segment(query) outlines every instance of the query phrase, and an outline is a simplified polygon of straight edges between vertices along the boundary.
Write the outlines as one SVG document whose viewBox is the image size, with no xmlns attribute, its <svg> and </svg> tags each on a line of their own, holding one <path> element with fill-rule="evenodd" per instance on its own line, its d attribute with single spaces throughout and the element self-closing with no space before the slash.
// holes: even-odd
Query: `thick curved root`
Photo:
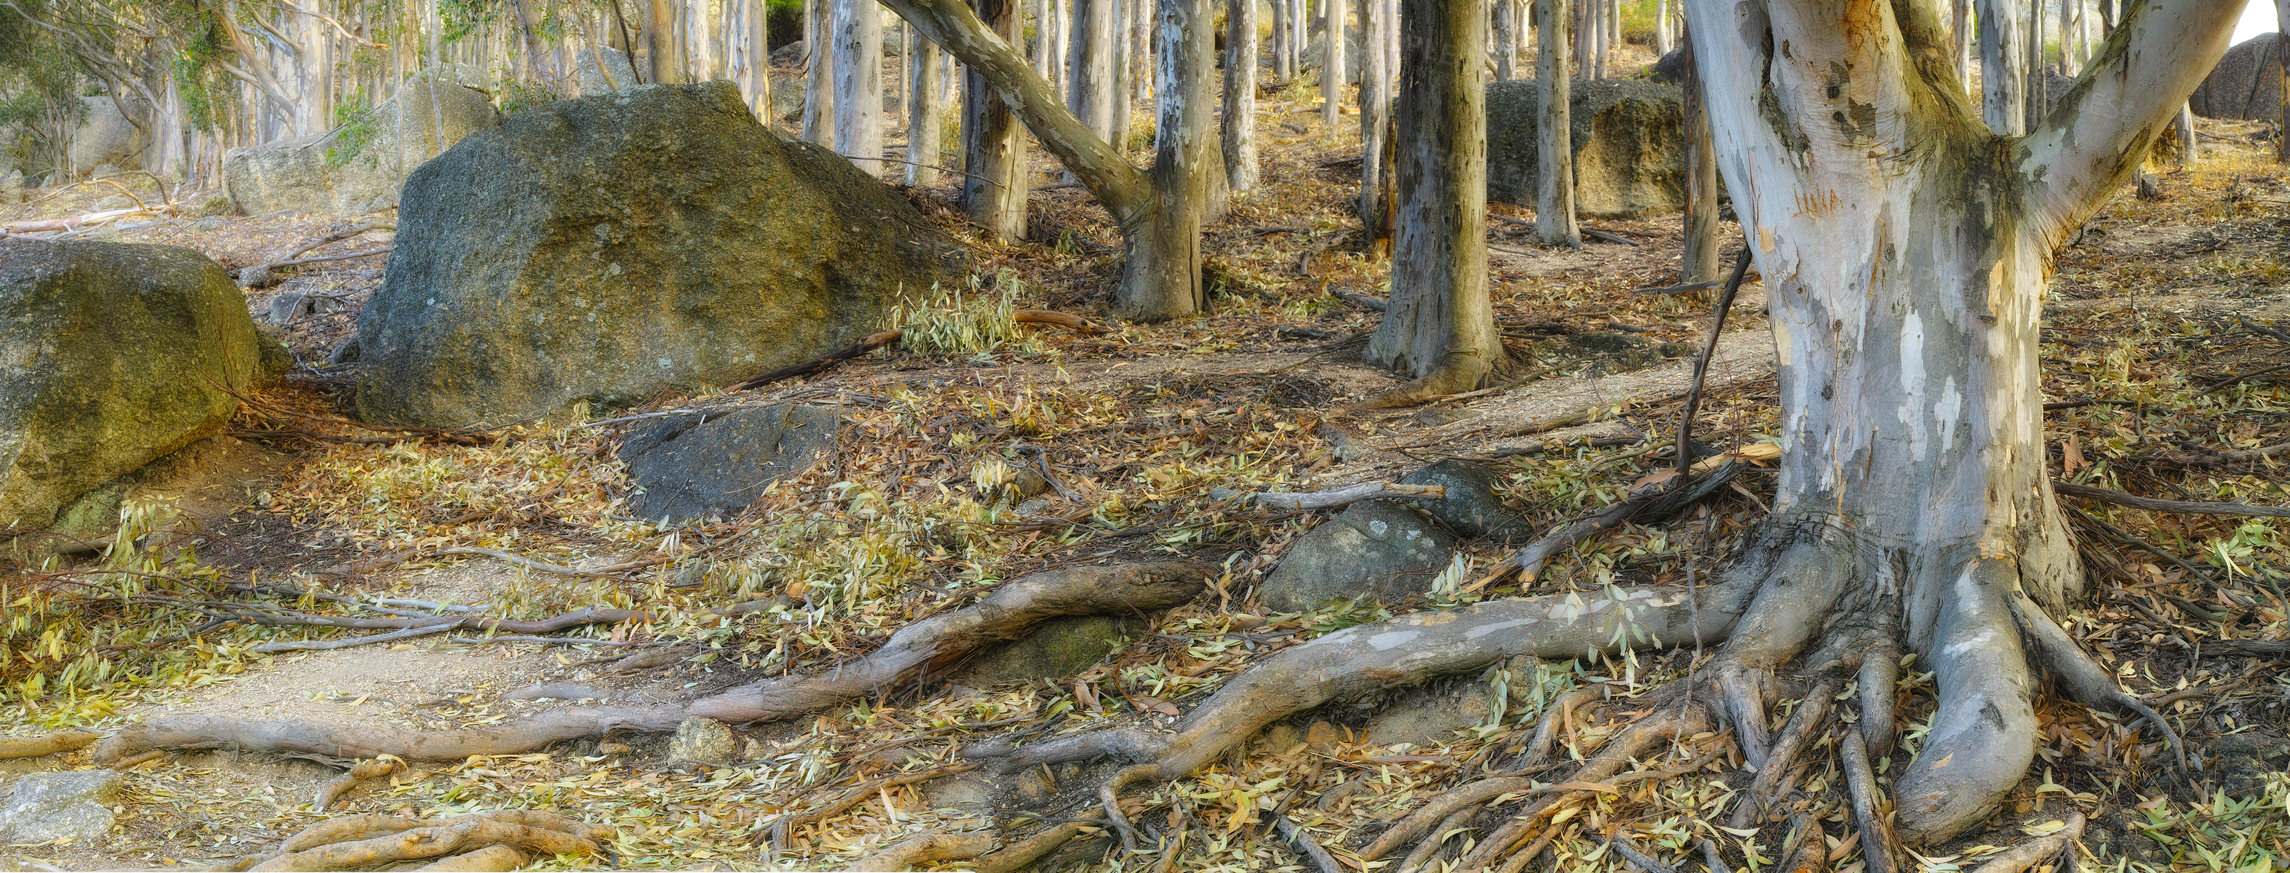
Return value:
<svg viewBox="0 0 2290 873">
<path fill-rule="evenodd" d="M 909 870 L 928 863 L 975 858 L 985 854 L 992 848 L 993 837 L 985 832 L 967 832 L 955 834 L 928 833 L 909 838 L 857 861 L 847 869 L 854 871 L 890 871 Z"/>
<path fill-rule="evenodd" d="M 165 719 L 121 730 L 98 748 L 98 760 L 115 761 L 155 749 L 234 748 L 357 759 L 394 756 L 410 761 L 460 761 L 472 756 L 521 754 L 563 741 L 602 736 L 613 731 L 671 732 L 686 718 L 699 716 L 735 724 L 796 717 L 913 681 L 990 644 L 1014 638 L 1048 619 L 1070 615 L 1123 614 L 1168 608 L 1193 598 L 1216 567 L 1195 563 L 1149 563 L 1055 569 L 1011 580 L 968 607 L 928 618 L 900 630 L 873 653 L 827 670 L 774 678 L 685 703 L 637 707 L 580 707 L 558 710 L 497 727 L 431 732 L 333 726 L 291 721 L 250 721 L 218 716 L 193 716 Z"/>
<path fill-rule="evenodd" d="M 45 736 L 25 738 L 0 737 L 0 760 L 43 756 L 60 752 L 76 750 L 94 744 L 101 736 L 97 734 L 81 731 L 63 731 Z"/>
<path fill-rule="evenodd" d="M 2023 596 L 2013 600 L 2014 613 L 2034 650 L 2037 660 L 2068 697 L 2087 706 L 2117 708 L 2150 723 L 2172 750 L 2182 768 L 2190 766 L 2182 739 L 2161 714 L 2122 689 L 2109 672 L 2098 664 L 2054 621 L 2033 601 Z"/>
<path fill-rule="evenodd" d="M 444 858 L 418 868 L 417 871 L 452 871 L 456 873 L 504 873 L 515 870 L 527 863 L 528 857 L 524 851 L 508 845 L 493 845 L 485 848 Z"/>
<path fill-rule="evenodd" d="M 1965 568 L 1940 612 L 1927 655 L 1938 685 L 1937 704 L 1923 749 L 1894 784 L 1899 823 L 1904 837 L 1926 845 L 1946 840 L 1983 819 L 2020 780 L 2035 757 L 2037 734 L 2033 705 L 2034 685 L 2022 645 L 2022 635 L 2007 598 L 2016 586 L 2016 570 L 2004 560 L 1982 559 Z"/>
<path fill-rule="evenodd" d="M 2072 845 L 2079 839 L 2087 822 L 2082 812 L 2071 812 L 2061 830 L 2008 850 L 1979 867 L 1973 873 L 2021 873 L 2065 851 L 2073 851 Z"/>
<path fill-rule="evenodd" d="M 356 816 L 319 825 L 289 839 L 279 854 L 252 866 L 252 871 L 318 871 L 349 870 L 454 855 L 472 854 L 492 846 L 507 847 L 520 853 L 591 856 L 604 852 L 599 838 L 609 840 L 614 832 L 550 814 L 527 811 L 508 811 L 426 821 L 383 816 Z"/>
<path fill-rule="evenodd" d="M 388 776 L 403 770 L 405 765 L 402 760 L 392 757 L 356 764 L 342 775 L 331 781 L 319 791 L 314 804 L 317 810 L 324 811 L 334 805 L 339 799 L 365 780 Z"/>
<path fill-rule="evenodd" d="M 1891 827 L 1888 806 L 1879 790 L 1868 757 L 1865 743 L 1849 739 L 1840 745 L 1840 756 L 1843 760 L 1855 821 L 1861 833 L 1861 850 L 1868 873 L 1895 873 L 1900 869 L 1898 863 L 1898 841 Z"/>
</svg>

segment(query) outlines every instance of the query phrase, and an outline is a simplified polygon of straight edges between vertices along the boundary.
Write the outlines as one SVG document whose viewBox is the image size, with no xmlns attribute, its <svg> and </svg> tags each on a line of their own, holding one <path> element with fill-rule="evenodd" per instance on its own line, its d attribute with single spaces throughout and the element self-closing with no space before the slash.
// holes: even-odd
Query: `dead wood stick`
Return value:
<svg viewBox="0 0 2290 873">
<path fill-rule="evenodd" d="M 560 832 L 594 843 L 608 842 L 617 836 L 616 830 L 608 826 L 594 825 L 564 816 L 536 810 L 508 809 L 462 815 L 436 820 L 431 820 L 384 814 L 367 814 L 343 816 L 320 822 L 288 838 L 280 847 L 280 854 L 294 854 L 327 845 L 362 840 L 424 828 L 448 827 L 475 821 L 492 821 Z"/>
<path fill-rule="evenodd" d="M 1021 324 L 1039 324 L 1061 327 L 1085 335 L 1097 335 L 1106 332 L 1104 328 L 1076 315 L 1050 310 L 1027 309 L 1014 312 L 1012 318 L 1013 322 Z"/>
<path fill-rule="evenodd" d="M 893 329 L 872 334 L 850 345 L 813 360 L 777 369 L 734 385 L 731 390 L 748 390 L 765 385 L 823 371 L 841 362 L 855 358 L 877 349 L 899 342 L 903 337 L 903 329 Z"/>
<path fill-rule="evenodd" d="M 346 260 L 391 253 L 394 247 L 384 247 L 380 248 L 350 253 L 299 258 L 263 265 L 267 268 L 274 269 L 318 263 Z"/>
<path fill-rule="evenodd" d="M 961 833 L 924 833 L 901 841 L 855 862 L 848 869 L 854 871 L 894 871 L 915 869 L 927 863 L 954 860 L 965 860 L 983 855 L 993 848 L 993 836 L 987 832 L 974 831 Z"/>
<path fill-rule="evenodd" d="M 315 808 L 322 812 L 330 808 L 344 795 L 366 780 L 388 776 L 401 771 L 405 768 L 405 762 L 394 757 L 390 757 L 357 764 L 322 788 L 316 797 Z"/>
<path fill-rule="evenodd" d="M 43 756 L 83 748 L 93 744 L 101 737 L 96 733 L 80 731 L 63 731 L 39 737 L 20 738 L 16 737 L 0 737 L 0 760 Z"/>
<path fill-rule="evenodd" d="M 361 617 L 327 616 L 285 612 L 248 612 L 231 616 L 252 624 L 283 627 L 304 626 L 358 629 L 419 629 L 470 630 L 519 634 L 548 634 L 594 624 L 613 624 L 642 620 L 647 614 L 634 610 L 588 607 L 529 622 L 472 615 L 457 615 L 414 617 Z"/>
<path fill-rule="evenodd" d="M 1363 500 L 1395 497 L 1445 498 L 1445 486 L 1372 482 L 1315 492 L 1268 492 L 1218 488 L 1210 490 L 1209 496 L 1214 501 L 1238 500 L 1244 503 L 1253 503 L 1270 508 L 1292 510 L 1314 510 L 1336 508 Z"/>
<path fill-rule="evenodd" d="M 79 216 L 18 222 L 0 225 L 0 233 L 13 235 L 55 231 L 66 231 L 96 226 L 125 216 L 151 212 L 153 211 L 139 207 L 104 211 Z"/>
<path fill-rule="evenodd" d="M 1339 300 L 1370 311 L 1381 312 L 1387 311 L 1389 305 L 1387 300 L 1356 292 L 1345 290 L 1337 290 L 1330 293 Z"/>
<path fill-rule="evenodd" d="M 443 624 L 425 627 L 414 627 L 383 633 L 336 640 L 284 641 L 265 643 L 252 647 L 250 651 L 263 654 L 279 654 L 306 651 L 335 650 L 397 641 L 447 632 L 454 628 L 450 625 Z"/>
<path fill-rule="evenodd" d="M 651 562 L 645 561 L 627 562 L 593 570 L 586 570 L 542 561 L 499 550 L 480 547 L 456 546 L 428 552 L 429 557 L 450 556 L 478 556 L 489 557 L 552 574 L 607 579 L 619 579 L 618 573 L 647 566 Z"/>
<path fill-rule="evenodd" d="M 1103 809 L 1092 807 L 1078 815 L 1077 820 L 1067 821 L 994 853 L 980 857 L 969 865 L 975 873 L 1015 873 L 1028 867 L 1081 834 L 1098 830 L 1097 819 L 1103 816 Z"/>
<path fill-rule="evenodd" d="M 381 223 L 364 223 L 348 229 L 328 234 L 303 244 L 292 250 L 274 259 L 267 266 L 279 266 L 310 251 L 329 244 L 347 239 L 376 229 L 395 230 L 395 226 Z"/>
<path fill-rule="evenodd" d="M 2169 500 L 2141 497 L 2114 490 L 2055 481 L 2054 489 L 2059 495 L 2098 500 L 2144 510 L 2184 514 L 2217 515 L 2248 517 L 2290 518 L 2290 507 L 2277 507 L 2225 502 L 2196 502 Z"/>
<path fill-rule="evenodd" d="M 1300 856 L 1308 859 L 1320 873 L 1346 873 L 1346 869 L 1321 845 L 1291 819 L 1285 815 L 1275 817 L 1276 828 L 1284 839 L 1288 840 Z"/>
<path fill-rule="evenodd" d="M 1640 848 L 1622 830 L 1617 830 L 1609 836 L 1609 846 L 1626 861 L 1646 873 L 1679 873 L 1676 867 L 1656 860 Z"/>
<path fill-rule="evenodd" d="M 1642 245 L 1639 241 L 1623 236 L 1619 234 L 1585 225 L 1579 225 L 1579 230 L 1586 236 L 1612 243 L 1633 246 Z"/>
<path fill-rule="evenodd" d="M 2021 873 L 2065 851 L 2073 851 L 2072 844 L 2080 838 L 2086 824 L 2085 816 L 2079 811 L 2070 813 L 2062 829 L 2052 834 L 2037 838 L 2008 850 L 1980 866 L 1974 873 Z"/>
<path fill-rule="evenodd" d="M 1515 569 L 1526 581 L 1533 581 L 1554 557 L 1577 542 L 1611 530 L 1631 521 L 1652 522 L 1669 516 L 1705 499 L 1734 478 L 1748 464 L 1728 459 L 1712 471 L 1697 478 L 1683 476 L 1639 489 L 1622 501 L 1554 529 L 1506 558 L 1470 587 L 1476 589 L 1500 579 Z"/>
<path fill-rule="evenodd" d="M 1899 873 L 1898 840 L 1891 830 L 1889 805 L 1879 792 L 1867 754 L 1867 742 L 1856 739 L 1840 743 L 1851 801 L 1852 814 L 1858 827 L 1863 860 L 1869 873 Z"/>
<path fill-rule="evenodd" d="M 419 871 L 452 871 L 456 873 L 504 873 L 515 870 L 527 863 L 529 857 L 521 850 L 512 846 L 496 844 L 485 848 L 443 858 L 415 869 Z"/>
<path fill-rule="evenodd" d="M 872 653 L 837 665 L 765 679 L 686 702 L 631 706 L 584 706 L 553 710 L 502 725 L 430 731 L 291 721 L 251 721 L 227 716 L 197 715 L 165 718 L 121 729 L 97 749 L 98 760 L 113 761 L 149 750 L 227 748 L 371 759 L 390 753 L 409 761 L 459 761 L 474 755 L 521 754 L 566 740 L 596 737 L 617 730 L 670 733 L 687 717 L 700 716 L 735 724 L 790 718 L 898 687 L 935 672 L 985 646 L 1020 636 L 1046 620 L 1069 615 L 1132 614 L 1172 607 L 1196 597 L 1216 566 L 1187 561 L 1067 567 L 1030 574 L 999 586 L 970 606 L 935 615 L 903 628 Z"/>
<path fill-rule="evenodd" d="M 2194 468 L 2215 468 L 2250 463 L 2290 454 L 2290 440 L 2254 449 L 2217 452 L 2198 450 L 2181 453 L 2169 453 L 2158 456 L 2154 459 L 2171 466 Z"/>
<path fill-rule="evenodd" d="M 2243 316 L 2237 316 L 2237 320 L 2242 326 L 2251 331 L 2286 344 L 2290 344 L 2290 334 L 2270 327 L 2260 325 Z"/>
<path fill-rule="evenodd" d="M 1745 239 L 1734 268 L 1714 306 L 1713 320 L 1701 354 L 1697 357 L 1678 428 L 1675 452 L 1675 468 L 1682 475 L 1687 472 L 1692 460 L 1690 443 L 1692 428 L 1708 370 L 1739 288 L 1750 264 L 1750 249 Z"/>
</svg>

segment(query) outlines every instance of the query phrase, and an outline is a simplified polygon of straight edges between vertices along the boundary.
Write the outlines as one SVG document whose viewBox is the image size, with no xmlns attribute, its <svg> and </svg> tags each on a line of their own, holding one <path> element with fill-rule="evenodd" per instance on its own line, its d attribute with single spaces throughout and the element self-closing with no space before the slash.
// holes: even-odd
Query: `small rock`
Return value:
<svg viewBox="0 0 2290 873">
<path fill-rule="evenodd" d="M 123 781 L 120 773 L 110 770 L 87 770 L 52 773 L 37 773 L 21 777 L 14 786 L 8 804 L 0 810 L 0 842 L 39 843 L 62 839 L 81 841 L 100 839 L 112 830 L 115 818 L 113 808 Z"/>
<path fill-rule="evenodd" d="M 187 230 L 203 233 L 212 233 L 219 232 L 227 228 L 228 221 L 219 215 L 209 215 L 192 221 L 186 226 Z"/>
<path fill-rule="evenodd" d="M 1347 740 L 1344 732 L 1329 721 L 1315 721 L 1306 728 L 1304 742 L 1313 749 L 1327 749 Z"/>
<path fill-rule="evenodd" d="M 1380 745 L 1419 744 L 1444 742 L 1452 738 L 1452 733 L 1486 722 L 1491 709 L 1486 690 L 1464 683 L 1447 683 L 1442 686 L 1421 687 L 1404 692 L 1385 704 L 1366 725 L 1367 741 Z"/>
<path fill-rule="evenodd" d="M 738 737 L 723 722 L 701 717 L 691 717 L 682 722 L 670 742 L 668 758 L 673 761 L 704 764 L 721 767 L 731 765 L 739 748 Z"/>
<path fill-rule="evenodd" d="M 298 292 L 285 292 L 274 296 L 270 302 L 268 317 L 273 324 L 283 324 L 291 322 L 312 311 L 312 299 L 306 294 Z"/>
<path fill-rule="evenodd" d="M 1394 501 L 1375 500 L 1356 504 L 1302 536 L 1256 592 L 1259 600 L 1272 609 L 1291 612 L 1307 610 L 1338 599 L 1392 602 L 1426 591 L 1435 575 L 1447 565 L 1457 546 L 1457 538 L 1421 512 Z"/>
<path fill-rule="evenodd" d="M 1125 646 L 1129 638 L 1144 626 L 1138 619 L 1124 616 L 1069 616 L 1045 621 L 1026 637 L 989 650 L 976 657 L 951 678 L 958 684 L 983 688 L 1010 682 L 1068 678 L 1084 671 Z"/>
<path fill-rule="evenodd" d="M 1057 788 L 1055 779 L 1041 767 L 1033 767 L 1018 772 L 1015 776 L 1014 790 L 1021 798 L 1038 801 L 1054 794 Z"/>
<path fill-rule="evenodd" d="M 761 742 L 752 738 L 742 738 L 741 759 L 747 761 L 760 761 L 768 755 L 768 748 Z"/>
<path fill-rule="evenodd" d="M 1446 488 L 1445 498 L 1414 500 L 1412 505 L 1436 518 L 1456 533 L 1466 538 L 1510 540 L 1531 536 L 1536 532 L 1533 524 L 1505 505 L 1495 490 L 1500 481 L 1498 475 L 1483 465 L 1458 459 L 1449 459 L 1432 464 L 1402 479 L 1405 484 L 1438 485 Z"/>
<path fill-rule="evenodd" d="M 623 755 L 634 751 L 631 746 L 622 743 L 606 741 L 598 744 L 598 753 L 604 755 Z"/>
<path fill-rule="evenodd" d="M 644 519 L 671 521 L 735 514 L 753 502 L 772 482 L 805 471 L 832 451 L 844 422 L 832 409 L 796 404 L 736 409 L 727 413 L 698 413 L 669 417 L 629 436 L 619 452 L 639 490 L 630 503 L 635 515 Z"/>
</svg>

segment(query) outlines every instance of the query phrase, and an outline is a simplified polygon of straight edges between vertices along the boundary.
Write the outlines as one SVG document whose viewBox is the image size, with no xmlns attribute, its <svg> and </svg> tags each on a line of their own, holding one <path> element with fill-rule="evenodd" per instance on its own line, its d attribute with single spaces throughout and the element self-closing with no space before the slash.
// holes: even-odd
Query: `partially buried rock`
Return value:
<svg viewBox="0 0 2290 873">
<path fill-rule="evenodd" d="M 635 515 L 643 519 L 670 522 L 735 514 L 749 505 L 773 482 L 804 471 L 833 450 L 844 420 L 834 410 L 795 403 L 668 417 L 627 437 L 619 453 L 637 489 L 630 502 Z"/>
<path fill-rule="evenodd" d="M 982 652 L 957 672 L 949 681 L 965 686 L 984 688 L 1015 681 L 1061 680 L 1081 673 L 1120 649 L 1146 625 L 1141 619 L 1125 616 L 1069 616 L 1048 620 L 1022 638 Z"/>
<path fill-rule="evenodd" d="M 237 396 L 280 370 L 284 350 L 257 332 L 242 294 L 222 267 L 193 250 L 159 245 L 17 239 L 0 243 L 0 531 L 45 527 L 79 497 L 221 429 L 239 405 Z"/>
<path fill-rule="evenodd" d="M 1573 148 L 1577 211 L 1595 218 L 1635 218 L 1678 211 L 1684 205 L 1684 141 L 1681 91 L 1675 86 L 1628 80 L 1576 81 L 1570 99 L 1570 140 Z M 1531 206 L 1535 201 L 1540 168 L 1537 117 L 1540 95 L 1536 81 L 1524 80 L 1491 85 L 1487 90 L 1488 200 Z"/>
<path fill-rule="evenodd" d="M 446 427 L 485 427 L 547 415 L 579 401 L 622 406 L 668 391 L 726 385 L 785 366 L 814 360 L 885 327 L 896 304 L 961 277 L 959 248 L 894 191 L 827 149 L 783 139 L 759 125 L 733 85 L 720 81 L 699 85 L 642 87 L 621 93 L 557 101 L 520 112 L 498 127 L 471 135 L 407 179 L 385 280 L 358 319 L 362 368 L 356 405 L 370 422 Z"/>
<path fill-rule="evenodd" d="M 719 766 L 728 766 L 735 762 L 740 746 L 739 739 L 728 726 L 717 720 L 692 716 L 680 724 L 669 745 L 669 757 L 672 761 Z"/>
<path fill-rule="evenodd" d="M 1535 532 L 1533 524 L 1505 505 L 1495 490 L 1500 480 L 1494 472 L 1483 465 L 1459 459 L 1446 459 L 1423 468 L 1401 480 L 1403 484 L 1438 485 L 1447 489 L 1444 498 L 1413 500 L 1411 504 L 1436 518 L 1456 533 L 1466 538 L 1508 540 L 1530 536 Z"/>
<path fill-rule="evenodd" d="M 1393 602 L 1427 591 L 1436 574 L 1447 566 L 1457 546 L 1456 537 L 1426 515 L 1396 501 L 1378 500 L 1356 504 L 1302 536 L 1258 589 L 1258 597 L 1267 607 L 1284 611 L 1304 611 L 1334 600 Z"/>
<path fill-rule="evenodd" d="M 8 803 L 0 809 L 0 843 L 41 843 L 64 839 L 84 841 L 102 838 L 111 832 L 115 819 L 113 811 L 123 779 L 117 771 L 105 769 L 31 774 L 20 778 L 13 787 Z"/>
</svg>

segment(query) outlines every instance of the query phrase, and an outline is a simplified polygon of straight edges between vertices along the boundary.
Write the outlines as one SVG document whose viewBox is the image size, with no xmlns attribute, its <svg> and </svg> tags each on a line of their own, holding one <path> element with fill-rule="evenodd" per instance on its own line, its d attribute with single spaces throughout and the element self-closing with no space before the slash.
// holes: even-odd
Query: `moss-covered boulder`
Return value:
<svg viewBox="0 0 2290 873">
<path fill-rule="evenodd" d="M 46 528 L 74 500 L 222 428 L 237 407 L 237 395 L 268 376 L 282 359 L 284 351 L 258 334 L 239 288 L 219 265 L 193 250 L 169 246 L 79 241 L 54 242 L 18 239 L 0 242 L 0 531 Z"/>
<path fill-rule="evenodd" d="M 408 79 L 393 97 L 329 132 L 268 143 L 232 153 L 225 161 L 222 181 L 238 211 L 248 214 L 294 211 L 357 214 L 396 207 L 402 183 L 415 169 L 471 133 L 498 125 L 501 117 L 485 92 L 456 80 L 461 71 L 449 68 L 422 72 Z"/>
<path fill-rule="evenodd" d="M 371 421 L 451 427 L 494 425 L 544 415 L 580 400 L 609 405 L 639 402 L 662 391 L 724 385 L 832 351 L 883 327 L 897 301 L 961 277 L 959 248 L 895 192 L 826 149 L 782 139 L 758 124 L 729 82 L 653 87 L 548 103 L 468 138 L 412 174 L 402 194 L 398 232 L 384 282 L 359 318 L 359 412 Z"/>
<path fill-rule="evenodd" d="M 1679 211 L 1684 205 L 1684 151 L 1682 94 L 1677 86 L 1634 80 L 1575 81 L 1571 86 L 1570 114 L 1577 212 L 1584 217 L 1626 219 Z M 1488 198 L 1492 201 L 1534 206 L 1539 175 L 1539 154 L 1536 117 L 1540 96 L 1535 80 L 1522 80 L 1489 85 L 1487 94 Z"/>
</svg>

